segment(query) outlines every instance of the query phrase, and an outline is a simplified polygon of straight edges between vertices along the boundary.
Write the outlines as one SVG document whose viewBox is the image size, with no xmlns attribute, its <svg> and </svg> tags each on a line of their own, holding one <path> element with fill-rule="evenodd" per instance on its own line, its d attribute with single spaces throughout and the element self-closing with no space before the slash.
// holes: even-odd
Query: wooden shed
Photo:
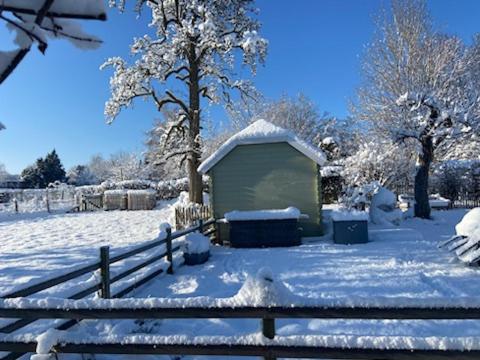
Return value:
<svg viewBox="0 0 480 360">
<path fill-rule="evenodd" d="M 283 209 L 289 207 L 298 208 L 304 215 L 300 221 L 300 225 L 302 229 L 301 237 L 312 237 L 322 235 L 322 196 L 320 172 L 320 167 L 325 163 L 325 156 L 321 151 L 306 143 L 289 131 L 274 125 L 264 120 L 258 120 L 226 141 L 220 148 L 200 165 L 199 172 L 210 176 L 210 200 L 215 218 L 222 219 L 225 213 L 235 210 L 245 211 L 256 210 Z"/>
</svg>

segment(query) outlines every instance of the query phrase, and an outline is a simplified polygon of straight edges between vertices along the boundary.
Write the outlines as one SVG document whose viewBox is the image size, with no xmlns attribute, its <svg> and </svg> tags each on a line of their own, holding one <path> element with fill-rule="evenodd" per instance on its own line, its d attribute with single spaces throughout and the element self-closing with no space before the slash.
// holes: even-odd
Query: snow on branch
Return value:
<svg viewBox="0 0 480 360">
<path fill-rule="evenodd" d="M 14 42 L 18 49 L 7 51 L 0 51 L 0 85 L 9 76 L 20 63 L 35 43 L 41 53 L 45 53 L 49 38 L 62 38 L 67 40 L 77 47 L 84 49 L 95 49 L 102 43 L 99 39 L 83 32 L 80 26 L 75 21 L 76 19 L 85 20 L 106 20 L 105 8 L 102 0 L 86 0 L 82 1 L 72 0 L 52 0 L 36 1 L 14 0 L 2 0 L 0 4 L 0 20 L 4 22 L 9 30 L 15 33 Z"/>
<path fill-rule="evenodd" d="M 138 59 L 130 66 L 122 59 L 117 57 L 109 59 L 100 68 L 113 67 L 114 73 L 110 82 L 112 94 L 105 107 L 105 114 L 108 121 L 113 121 L 118 115 L 122 108 L 131 107 L 133 99 L 152 97 L 160 111 L 164 104 L 173 104 L 180 108 L 182 116 L 190 117 L 188 98 L 184 99 L 179 95 L 183 93 L 170 90 L 176 82 L 180 82 L 189 89 L 198 85 L 196 92 L 210 103 L 231 103 L 230 90 L 237 90 L 242 98 L 253 92 L 253 87 L 250 82 L 236 79 L 234 71 L 235 55 L 240 52 L 243 56 L 243 64 L 249 67 L 254 74 L 258 63 L 263 63 L 266 55 L 267 41 L 258 35 L 260 24 L 249 16 L 256 11 L 251 0 L 237 0 L 228 2 L 187 0 L 173 1 L 153 1 L 139 0 L 136 9 L 148 8 L 151 16 L 150 26 L 156 30 L 156 39 L 146 35 L 134 40 L 131 51 Z M 111 1 L 110 4 L 124 10 L 125 1 Z M 156 90 L 157 86 L 163 87 L 163 91 Z"/>
</svg>

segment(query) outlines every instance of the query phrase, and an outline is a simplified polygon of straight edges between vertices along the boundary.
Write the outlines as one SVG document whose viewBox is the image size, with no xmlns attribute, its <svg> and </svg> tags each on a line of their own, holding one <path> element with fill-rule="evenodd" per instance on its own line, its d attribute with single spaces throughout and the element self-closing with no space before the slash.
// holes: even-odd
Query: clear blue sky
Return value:
<svg viewBox="0 0 480 360">
<path fill-rule="evenodd" d="M 116 10 L 110 10 L 108 22 L 85 23 L 85 28 L 103 39 L 104 45 L 96 51 L 80 51 L 64 41 L 52 41 L 44 57 L 34 49 L 0 88 L 0 119 L 8 128 L 0 133 L 0 159 L 11 173 L 17 173 L 53 148 L 57 150 L 66 168 L 87 162 L 92 155 L 98 153 L 106 155 L 120 150 L 139 151 L 143 149 L 144 133 L 151 125 L 157 114 L 151 103 L 137 102 L 134 109 L 123 112 L 112 125 L 106 125 L 103 116 L 103 106 L 109 95 L 109 71 L 99 71 L 99 65 L 109 56 L 127 56 L 133 36 L 144 35 L 146 19 L 138 21 L 132 13 L 118 14 Z M 348 100 L 352 98 L 359 81 L 359 64 L 364 45 L 371 39 L 373 31 L 372 17 L 387 0 L 297 0 L 258 0 L 257 4 L 261 11 L 262 33 L 270 42 L 269 55 L 265 67 L 260 67 L 255 82 L 259 90 L 268 98 L 277 98 L 283 94 L 296 95 L 301 91 L 314 101 L 321 112 L 326 111 L 341 117 L 348 114 Z M 480 32 L 480 0 L 430 0 L 429 5 L 435 22 L 446 31 L 456 34 L 469 41 L 474 33 Z M 0 42 L 2 50 L 11 47 L 11 37 L 2 26 L 0 30 Z"/>
</svg>

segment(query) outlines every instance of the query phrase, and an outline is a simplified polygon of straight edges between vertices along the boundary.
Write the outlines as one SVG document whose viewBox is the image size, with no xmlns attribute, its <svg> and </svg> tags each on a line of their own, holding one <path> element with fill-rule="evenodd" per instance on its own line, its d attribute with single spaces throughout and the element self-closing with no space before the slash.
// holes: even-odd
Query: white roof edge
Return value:
<svg viewBox="0 0 480 360">
<path fill-rule="evenodd" d="M 316 163 L 321 166 L 326 162 L 326 158 L 322 151 L 313 147 L 297 137 L 290 132 L 284 129 L 274 125 L 264 120 L 258 120 L 245 129 L 230 138 L 211 155 L 201 163 L 197 170 L 204 175 L 214 166 L 236 147 L 240 145 L 263 144 L 285 142 L 289 144 L 297 150 Z M 255 126 L 267 126 L 272 134 L 263 137 L 253 134 L 255 133 L 249 134 L 249 129 L 254 129 Z"/>
</svg>

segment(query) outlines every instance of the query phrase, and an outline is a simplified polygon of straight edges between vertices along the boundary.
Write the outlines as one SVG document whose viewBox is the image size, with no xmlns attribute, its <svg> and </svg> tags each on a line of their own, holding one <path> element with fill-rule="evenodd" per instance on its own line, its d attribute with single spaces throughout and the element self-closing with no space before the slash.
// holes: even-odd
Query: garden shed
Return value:
<svg viewBox="0 0 480 360">
<path fill-rule="evenodd" d="M 322 235 L 322 223 L 321 219 L 322 195 L 320 172 L 320 167 L 325 163 L 325 157 L 322 151 L 311 146 L 300 139 L 294 133 L 263 120 L 258 120 L 226 141 L 221 147 L 201 164 L 198 170 L 203 174 L 209 175 L 210 181 L 210 199 L 213 212 L 216 219 L 222 219 L 226 213 L 236 210 L 243 211 L 282 209 L 290 207 L 295 207 L 301 211 L 300 225 L 302 237 L 312 237 Z M 220 229 L 222 240 L 225 240 L 226 233 L 225 229 Z"/>
</svg>

